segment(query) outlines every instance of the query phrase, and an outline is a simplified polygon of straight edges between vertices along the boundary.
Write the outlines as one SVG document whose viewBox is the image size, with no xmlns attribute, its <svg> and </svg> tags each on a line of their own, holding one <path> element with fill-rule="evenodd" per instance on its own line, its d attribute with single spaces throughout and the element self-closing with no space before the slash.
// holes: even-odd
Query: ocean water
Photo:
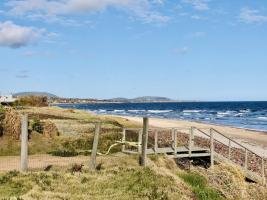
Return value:
<svg viewBox="0 0 267 200">
<path fill-rule="evenodd" d="M 90 111 L 99 114 L 108 114 L 126 116 L 134 116 L 143 117 L 143 116 L 160 118 L 189 120 L 215 124 L 225 125 L 263 131 L 267 131 L 267 102 L 179 102 L 175 103 L 111 103 L 89 104 L 61 104 L 57 106 L 65 108 L 72 108 Z"/>
</svg>

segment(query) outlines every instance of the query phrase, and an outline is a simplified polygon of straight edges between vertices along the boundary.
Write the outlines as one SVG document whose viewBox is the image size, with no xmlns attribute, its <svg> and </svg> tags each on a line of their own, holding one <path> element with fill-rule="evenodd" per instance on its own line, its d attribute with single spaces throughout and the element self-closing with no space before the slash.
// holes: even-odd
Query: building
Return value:
<svg viewBox="0 0 267 200">
<path fill-rule="evenodd" d="M 0 98 L 0 104 L 11 104 L 15 102 L 16 101 L 16 97 L 15 99 L 12 95 L 1 95 Z"/>
</svg>

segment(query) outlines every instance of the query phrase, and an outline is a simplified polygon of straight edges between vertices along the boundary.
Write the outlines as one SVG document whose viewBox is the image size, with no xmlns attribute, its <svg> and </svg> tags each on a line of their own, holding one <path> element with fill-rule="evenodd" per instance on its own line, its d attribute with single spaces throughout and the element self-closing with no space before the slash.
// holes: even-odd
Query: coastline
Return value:
<svg viewBox="0 0 267 200">
<path fill-rule="evenodd" d="M 211 124 L 193 121 L 184 120 L 176 119 L 169 119 L 153 118 L 149 118 L 150 120 L 149 122 L 151 126 L 155 127 L 166 128 L 179 127 L 188 128 L 194 126 L 192 127 L 203 128 L 213 128 L 219 131 L 228 137 L 234 139 L 240 143 L 244 146 L 250 149 L 256 153 L 265 157 L 267 157 L 267 133 L 262 131 L 252 130 L 241 128 L 232 127 L 223 125 Z M 121 116 L 117 115 L 111 115 L 113 116 L 120 117 L 126 119 L 130 121 L 136 122 L 141 124 L 142 122 L 142 117 Z M 221 141 L 224 138 L 220 138 Z M 223 142 L 227 143 L 227 141 Z"/>
</svg>

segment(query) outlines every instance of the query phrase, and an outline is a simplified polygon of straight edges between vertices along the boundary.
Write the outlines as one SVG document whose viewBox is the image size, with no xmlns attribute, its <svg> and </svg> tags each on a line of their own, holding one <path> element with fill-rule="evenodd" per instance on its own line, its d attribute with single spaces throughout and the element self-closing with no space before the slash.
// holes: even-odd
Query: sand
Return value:
<svg viewBox="0 0 267 200">
<path fill-rule="evenodd" d="M 213 128 L 219 131 L 225 135 L 237 141 L 249 149 L 261 156 L 263 156 L 267 158 L 267 134 L 266 132 L 262 132 L 244 129 L 225 126 L 219 125 L 213 125 L 197 122 L 182 120 L 161 119 L 155 118 L 150 118 L 149 122 L 150 126 L 156 127 L 167 128 L 173 127 L 188 128 L 188 129 L 193 126 L 202 129 L 206 129 L 207 133 L 209 128 Z M 142 123 L 142 118 L 138 117 L 130 117 L 126 116 L 122 118 L 125 118 L 132 121 Z M 228 140 L 226 138 L 222 137 L 217 134 L 215 134 L 215 138 L 221 141 L 226 144 L 228 144 Z M 238 147 L 237 145 L 233 145 L 234 147 Z M 201 134 L 197 135 L 201 136 Z"/>
</svg>

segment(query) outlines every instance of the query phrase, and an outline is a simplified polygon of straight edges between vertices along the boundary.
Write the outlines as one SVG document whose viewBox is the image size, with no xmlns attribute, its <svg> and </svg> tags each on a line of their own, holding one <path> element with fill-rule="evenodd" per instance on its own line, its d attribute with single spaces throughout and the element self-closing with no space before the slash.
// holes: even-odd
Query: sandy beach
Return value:
<svg viewBox="0 0 267 200">
<path fill-rule="evenodd" d="M 234 139 L 246 147 L 258 154 L 262 156 L 267 157 L 267 133 L 256 131 L 244 129 L 225 126 L 219 125 L 213 125 L 197 122 L 188 121 L 182 120 L 160 119 L 156 118 L 150 118 L 149 122 L 150 126 L 156 127 L 167 128 L 175 127 L 186 128 L 195 127 L 205 129 L 209 128 L 213 128 L 219 131 L 225 135 L 233 139 Z M 140 117 L 132 117 L 124 116 L 123 118 L 130 120 L 135 122 L 142 123 L 142 118 Z M 228 141 L 218 135 L 214 136 L 221 141 L 227 145 Z"/>
</svg>

